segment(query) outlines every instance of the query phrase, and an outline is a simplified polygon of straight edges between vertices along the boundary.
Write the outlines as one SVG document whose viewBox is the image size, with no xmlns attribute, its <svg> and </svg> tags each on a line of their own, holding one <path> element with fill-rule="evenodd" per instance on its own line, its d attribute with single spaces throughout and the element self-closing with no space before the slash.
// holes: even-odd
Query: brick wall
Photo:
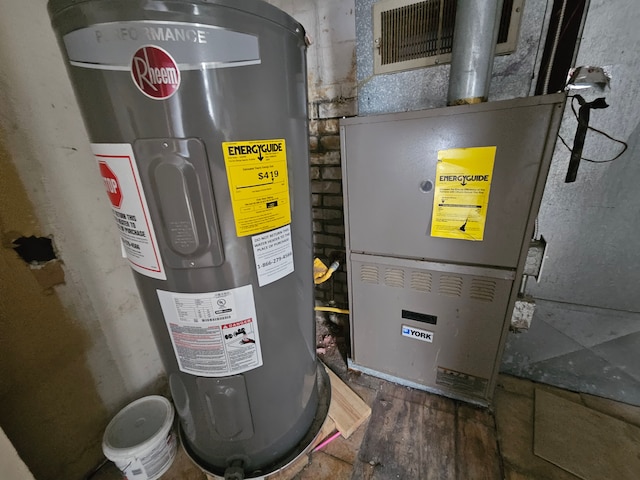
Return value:
<svg viewBox="0 0 640 480">
<path fill-rule="evenodd" d="M 345 235 L 340 157 L 339 119 L 335 118 L 311 119 L 309 127 L 310 139 L 311 183 L 313 214 L 314 248 L 314 255 L 322 260 L 327 266 L 335 260 L 340 260 L 340 267 L 329 280 L 322 284 L 316 286 L 316 299 L 324 303 L 334 300 L 339 307 L 346 308 L 348 304 L 346 276 L 345 253 Z"/>
<path fill-rule="evenodd" d="M 328 281 L 316 287 L 316 299 L 323 303 L 333 300 L 339 307 L 346 308 L 348 304 L 346 280 L 344 225 L 340 160 L 339 118 L 355 115 L 357 102 L 356 66 L 355 49 L 355 0 L 350 0 L 266 0 L 291 15 L 302 24 L 311 42 L 307 51 L 309 112 L 314 241 L 314 255 L 328 265 L 336 258 L 340 260 L 340 268 Z"/>
</svg>

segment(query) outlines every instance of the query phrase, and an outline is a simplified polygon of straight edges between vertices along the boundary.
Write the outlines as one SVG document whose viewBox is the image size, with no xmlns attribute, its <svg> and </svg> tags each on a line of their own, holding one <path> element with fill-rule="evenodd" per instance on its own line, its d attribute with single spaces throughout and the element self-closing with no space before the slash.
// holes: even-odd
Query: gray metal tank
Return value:
<svg viewBox="0 0 640 480">
<path fill-rule="evenodd" d="M 48 7 L 118 227 L 167 374 L 187 450 L 205 470 L 221 476 L 231 464 L 249 476 L 267 472 L 290 454 L 309 432 L 319 404 L 315 347 L 306 85 L 306 48 L 303 28 L 285 13 L 259 0 L 160 1 L 148 0 L 50 0 Z"/>
</svg>

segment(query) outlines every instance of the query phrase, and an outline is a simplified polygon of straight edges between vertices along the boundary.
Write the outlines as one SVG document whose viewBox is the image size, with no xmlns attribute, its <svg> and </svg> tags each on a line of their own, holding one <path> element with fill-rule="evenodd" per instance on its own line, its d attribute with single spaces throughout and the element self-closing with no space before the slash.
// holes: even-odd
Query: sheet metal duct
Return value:
<svg viewBox="0 0 640 480">
<path fill-rule="evenodd" d="M 168 376 L 186 450 L 206 472 L 237 478 L 263 475 L 285 464 L 299 451 L 327 413 L 316 362 L 312 261 L 312 240 L 307 122 L 305 33 L 301 25 L 275 7 L 257 0 L 160 1 L 146 0 L 50 0 L 49 10 L 123 243 Z"/>
<path fill-rule="evenodd" d="M 503 0 L 458 0 L 457 5 L 447 103 L 451 105 L 480 103 L 486 101 L 488 97 L 501 11 Z"/>
</svg>

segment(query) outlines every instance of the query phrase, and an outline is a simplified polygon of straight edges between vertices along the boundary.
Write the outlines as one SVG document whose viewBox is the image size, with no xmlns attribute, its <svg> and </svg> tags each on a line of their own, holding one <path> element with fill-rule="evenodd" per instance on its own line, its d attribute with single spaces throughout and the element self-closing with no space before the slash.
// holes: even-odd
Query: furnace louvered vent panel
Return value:
<svg viewBox="0 0 640 480">
<path fill-rule="evenodd" d="M 384 65 L 427 57 L 431 57 L 451 52 L 455 19 L 456 0 L 429 0 L 381 12 L 381 29 L 380 45 L 381 63 Z"/>
<path fill-rule="evenodd" d="M 360 283 L 405 289 L 426 294 L 435 294 L 453 297 L 467 298 L 471 300 L 492 303 L 496 300 L 498 284 L 495 279 L 465 275 L 461 275 L 439 272 L 371 264 L 360 264 L 359 269 L 360 274 L 359 279 Z"/>
<path fill-rule="evenodd" d="M 427 293 L 431 292 L 432 284 L 432 277 L 431 273 L 419 271 L 412 271 L 411 274 L 411 284 L 410 282 L 411 289 Z"/>
<path fill-rule="evenodd" d="M 366 265 L 361 265 L 360 272 L 360 278 L 362 283 L 375 284 L 379 284 L 379 270 L 377 266 L 372 265 L 368 265 L 364 264 Z"/>
<path fill-rule="evenodd" d="M 456 0 L 425 0 L 418 2 L 410 0 L 383 0 L 373 5 L 374 33 L 376 52 L 374 66 L 374 73 L 385 73 L 450 62 L 456 13 Z M 515 49 L 519 24 L 524 0 L 504 0 L 500 23 L 496 53 L 501 54 L 512 53 Z"/>
<path fill-rule="evenodd" d="M 486 302 L 493 302 L 495 297 L 496 291 L 496 282 L 492 280 L 488 279 L 479 278 L 475 278 L 471 280 L 470 293 L 470 297 L 473 299 Z"/>
<path fill-rule="evenodd" d="M 438 293 L 444 295 L 459 297 L 461 297 L 463 292 L 463 287 L 464 281 L 462 277 L 455 275 L 449 275 L 441 274 L 439 280 L 439 284 Z"/>
<path fill-rule="evenodd" d="M 405 284 L 405 274 L 403 269 L 397 268 L 385 268 L 384 281 L 385 285 L 392 287 L 400 288 L 404 288 Z"/>
</svg>

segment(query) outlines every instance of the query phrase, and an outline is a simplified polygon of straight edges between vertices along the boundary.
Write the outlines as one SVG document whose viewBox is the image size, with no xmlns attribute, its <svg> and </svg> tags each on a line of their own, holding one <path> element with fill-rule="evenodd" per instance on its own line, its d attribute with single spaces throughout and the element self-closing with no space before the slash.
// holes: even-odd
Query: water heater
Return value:
<svg viewBox="0 0 640 480">
<path fill-rule="evenodd" d="M 275 7 L 257 0 L 200 0 L 180 1 L 128 0 L 50 0 L 49 10 L 110 202 L 110 206 L 168 377 L 186 451 L 208 472 L 233 478 L 269 473 L 291 457 L 314 429 L 323 402 L 318 379 L 315 345 L 306 86 L 305 34 L 301 25 Z"/>
</svg>

